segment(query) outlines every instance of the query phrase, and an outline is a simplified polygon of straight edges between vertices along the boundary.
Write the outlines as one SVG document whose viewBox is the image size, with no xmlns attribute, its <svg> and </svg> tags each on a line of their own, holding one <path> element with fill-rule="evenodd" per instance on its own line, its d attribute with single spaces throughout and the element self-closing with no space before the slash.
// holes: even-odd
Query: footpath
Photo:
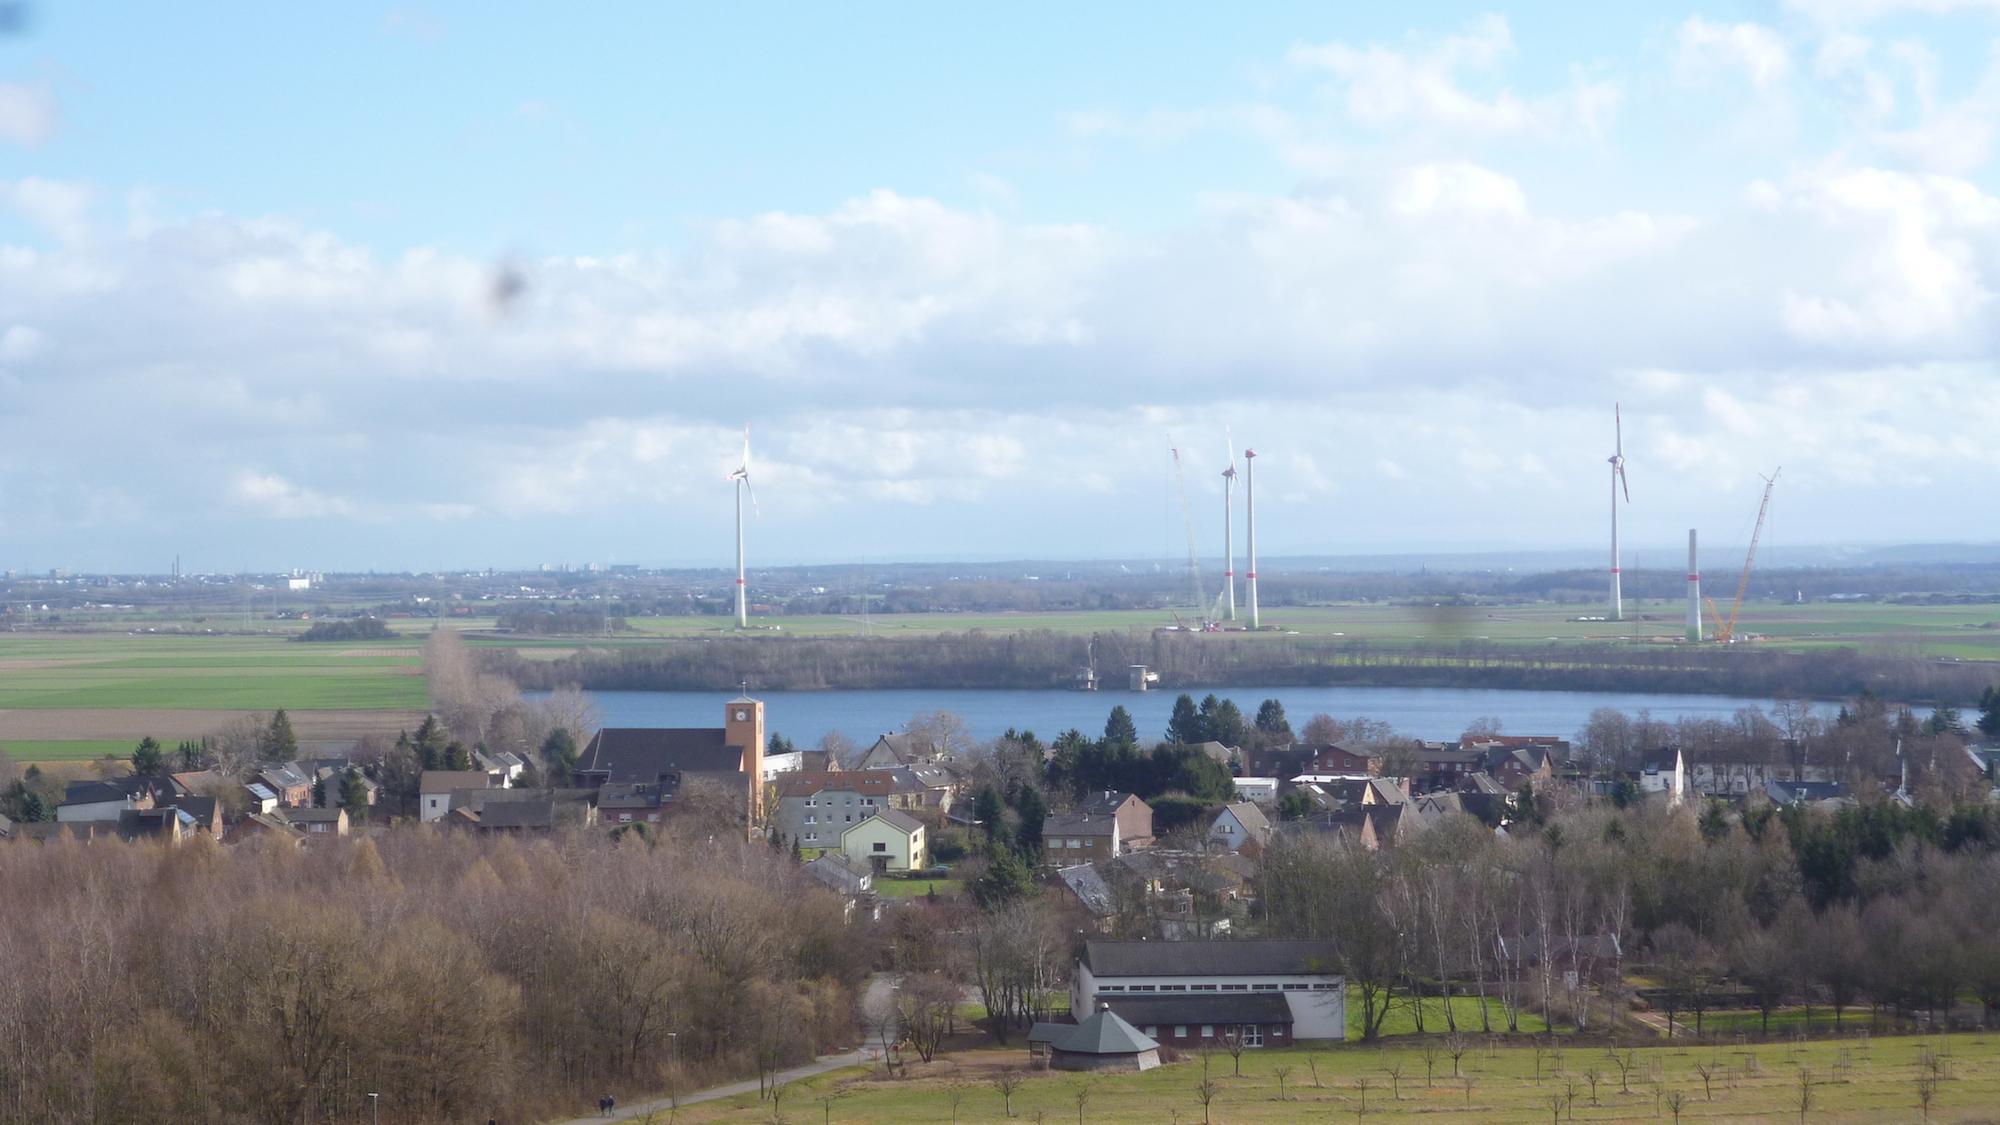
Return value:
<svg viewBox="0 0 2000 1125">
<path fill-rule="evenodd" d="M 629 1106 L 620 1104 L 610 1115 L 596 1114 L 572 1118 L 555 1125 L 597 1125 L 604 1122 L 643 1122 L 654 1119 L 664 1122 L 676 1108 L 757 1092 L 760 1084 L 753 1079 L 681 1095 L 677 1098 L 658 1098 Z M 870 978 L 861 1002 L 862 1027 L 880 1043 L 882 1036 L 880 1029 L 886 1027 L 888 1041 L 894 1042 L 901 1037 L 895 1023 L 895 992 L 901 981 L 894 974 L 878 974 Z M 852 1050 L 820 1056 L 811 1062 L 779 1072 L 772 1080 L 780 1086 L 845 1068 L 872 1064 L 881 1061 L 882 1047 L 865 1045 Z"/>
</svg>

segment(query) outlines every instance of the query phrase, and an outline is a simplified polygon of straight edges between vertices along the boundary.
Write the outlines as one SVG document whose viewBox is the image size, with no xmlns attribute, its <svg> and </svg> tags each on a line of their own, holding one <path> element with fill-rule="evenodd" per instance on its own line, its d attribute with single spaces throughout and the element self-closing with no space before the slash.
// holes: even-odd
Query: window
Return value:
<svg viewBox="0 0 2000 1125">
<path fill-rule="evenodd" d="M 1263 1028 L 1259 1025 L 1242 1025 L 1243 1041 L 1246 1047 L 1256 1048 L 1264 1046 Z"/>
<path fill-rule="evenodd" d="M 805 824 L 816 824 L 816 816 L 812 814 L 808 814 L 805 818 Z"/>
<path fill-rule="evenodd" d="M 872 846 L 873 852 L 880 853 L 886 852 L 888 846 L 883 842 L 875 842 Z"/>
<path fill-rule="evenodd" d="M 1158 1035 L 1158 1030 L 1157 1025 L 1146 1025 L 1143 1030 L 1148 1037 L 1157 1039 Z"/>
<path fill-rule="evenodd" d="M 1221 984 L 1220 989 L 1224 991 L 1244 991 L 1248 989 L 1248 984 Z"/>
<path fill-rule="evenodd" d="M 1275 991 L 1279 989 L 1278 983 L 1257 983 L 1253 985 L 1253 990 L 1264 991 Z"/>
<path fill-rule="evenodd" d="M 1160 985 L 1160 991 L 1186 991 L 1188 986 L 1180 984 Z"/>
<path fill-rule="evenodd" d="M 1069 847 L 1073 849 L 1081 849 L 1084 845 L 1084 841 L 1080 839 L 1075 839 L 1073 838 L 1069 840 Z"/>
<path fill-rule="evenodd" d="M 1150 985 L 1135 985 L 1130 987 L 1132 992 L 1152 992 L 1156 991 L 1156 986 Z"/>
<path fill-rule="evenodd" d="M 1214 1037 L 1214 1025 L 1202 1025 L 1201 1030 L 1201 1037 L 1205 1040 L 1210 1039 Z"/>
<path fill-rule="evenodd" d="M 1310 987 L 1304 983 L 1286 983 L 1282 986 L 1284 991 L 1305 991 Z"/>
<path fill-rule="evenodd" d="M 1176 1025 L 1174 1029 L 1174 1036 L 1177 1038 L 1185 1038 L 1187 1035 L 1187 1025 Z"/>
<path fill-rule="evenodd" d="M 1312 986 L 1314 990 L 1325 991 L 1334 990 L 1336 986 L 1331 983 L 1317 983 Z"/>
<path fill-rule="evenodd" d="M 1125 986 L 1119 985 L 1105 985 L 1100 987 L 1099 991 L 1106 992 L 1121 992 L 1125 991 Z"/>
<path fill-rule="evenodd" d="M 631 821 L 632 817 L 630 813 L 620 813 L 618 818 L 621 823 L 626 823 Z"/>
<path fill-rule="evenodd" d="M 816 842 L 817 838 L 816 833 L 810 831 L 805 838 L 808 843 Z"/>
</svg>

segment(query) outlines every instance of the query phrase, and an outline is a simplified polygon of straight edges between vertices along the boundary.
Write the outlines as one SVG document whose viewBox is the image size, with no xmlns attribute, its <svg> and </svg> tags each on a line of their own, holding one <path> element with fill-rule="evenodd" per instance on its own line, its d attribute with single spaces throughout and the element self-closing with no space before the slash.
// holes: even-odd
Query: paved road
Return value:
<svg viewBox="0 0 2000 1125">
<path fill-rule="evenodd" d="M 774 1080 L 781 1085 L 844 1068 L 871 1064 L 881 1059 L 884 1027 L 890 1044 L 901 1038 L 895 1017 L 895 992 L 901 980 L 896 974 L 876 974 L 869 979 L 861 1001 L 861 1022 L 866 1042 L 856 1049 L 817 1057 L 813 1062 L 779 1072 Z M 574 1118 L 558 1125 L 590 1125 L 610 1121 L 645 1121 L 650 1113 L 664 1121 L 673 1109 L 673 1099 L 661 1098 L 629 1106 L 621 1105 L 610 1115 L 593 1115 Z M 757 1092 L 760 1085 L 755 1079 L 682 1095 L 677 1102 L 682 1106 Z"/>
</svg>

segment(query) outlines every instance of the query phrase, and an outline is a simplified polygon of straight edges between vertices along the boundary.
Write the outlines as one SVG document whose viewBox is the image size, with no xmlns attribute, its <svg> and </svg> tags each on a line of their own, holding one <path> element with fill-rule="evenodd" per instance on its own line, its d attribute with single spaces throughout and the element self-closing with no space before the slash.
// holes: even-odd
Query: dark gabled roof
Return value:
<svg viewBox="0 0 2000 1125">
<path fill-rule="evenodd" d="M 277 814 L 290 823 L 338 823 L 343 813 L 341 808 L 302 807 L 279 810 Z"/>
<path fill-rule="evenodd" d="M 579 758 L 578 771 L 606 773 L 612 782 L 650 782 L 670 773 L 741 773 L 744 748 L 727 746 L 724 728 L 630 728 L 604 727 L 594 735 Z"/>
<path fill-rule="evenodd" d="M 556 802 L 552 797 L 533 800 L 490 802 L 480 811 L 479 827 L 486 829 L 513 828 L 545 828 L 554 826 Z"/>
<path fill-rule="evenodd" d="M 1336 962 L 1332 943 L 1288 940 L 1256 940 L 1246 941 L 1087 941 L 1083 961 L 1097 976 L 1233 976 L 1333 974 Z"/>
<path fill-rule="evenodd" d="M 219 799 L 212 797 L 176 797 L 170 802 L 172 806 L 187 812 L 199 824 L 205 827 L 214 824 Z"/>
<path fill-rule="evenodd" d="M 296 788 L 309 786 L 310 782 L 307 776 L 289 764 L 277 764 L 263 767 L 257 776 L 275 784 L 280 788 Z"/>
<path fill-rule="evenodd" d="M 1066 836 L 1078 837 L 1089 836 L 1107 836 L 1113 834 L 1117 824 L 1115 816 L 1105 812 L 1092 813 L 1072 811 L 1064 813 L 1054 813 L 1045 818 L 1043 829 L 1043 837 Z"/>
<path fill-rule="evenodd" d="M 1107 995 L 1100 997 L 1120 1017 L 1137 1026 L 1192 1025 L 1279 1024 L 1290 1025 L 1293 1021 L 1289 1004 L 1282 992 L 1240 992 L 1224 993 L 1203 992 L 1197 993 L 1145 996 Z"/>
<path fill-rule="evenodd" d="M 171 792 L 171 784 L 160 779 L 145 776 L 130 774 L 112 778 L 98 780 L 90 779 L 68 781 L 61 804 L 69 805 L 98 803 L 133 799 L 150 794 Z"/>
<path fill-rule="evenodd" d="M 1134 799 L 1132 794 L 1123 791 L 1101 790 L 1090 793 L 1072 806 L 1074 812 L 1108 816 L 1113 815 L 1129 801 Z"/>
<path fill-rule="evenodd" d="M 461 789 L 485 789 L 491 786 L 491 775 L 482 770 L 460 771 L 447 771 L 425 770 L 420 775 L 420 794 L 431 795 L 447 794 Z"/>
<path fill-rule="evenodd" d="M 806 875 L 836 891 L 849 894 L 860 893 L 865 890 L 872 879 L 872 870 L 837 851 L 828 851 L 804 865 L 802 869 Z"/>
<path fill-rule="evenodd" d="M 1670 746 L 1645 752 L 1641 759 L 1640 766 L 1641 772 L 1656 773 L 1672 771 L 1679 756 L 1679 750 Z"/>
<path fill-rule="evenodd" d="M 598 808 L 603 809 L 652 809 L 661 807 L 666 799 L 658 783 L 626 783 L 622 784 L 607 784 L 598 792 Z"/>
<path fill-rule="evenodd" d="M 872 817 L 858 821 L 856 827 L 870 819 L 882 821 L 907 835 L 923 829 L 923 822 L 901 810 L 893 809 L 881 809 Z"/>
<path fill-rule="evenodd" d="M 1069 1030 L 1068 1034 L 1049 1040 L 1054 1050 L 1091 1055 L 1130 1055 L 1158 1049 L 1158 1042 L 1145 1035 L 1110 1009 L 1096 1012 Z"/>
<path fill-rule="evenodd" d="M 1101 873 L 1089 863 L 1059 869 L 1057 875 L 1092 915 L 1098 917 L 1108 917 L 1116 912 L 1113 892 Z"/>
<path fill-rule="evenodd" d="M 868 748 L 868 753 L 879 747 L 885 748 L 897 761 L 906 764 L 924 758 L 934 756 L 936 752 L 935 744 L 910 733 L 885 733 L 878 738 L 877 742 Z"/>
</svg>

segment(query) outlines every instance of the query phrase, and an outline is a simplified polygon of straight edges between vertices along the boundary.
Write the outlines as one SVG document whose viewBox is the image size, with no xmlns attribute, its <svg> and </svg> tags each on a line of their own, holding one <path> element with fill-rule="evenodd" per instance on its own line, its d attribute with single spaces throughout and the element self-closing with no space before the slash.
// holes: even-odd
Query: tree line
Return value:
<svg viewBox="0 0 2000 1125">
<path fill-rule="evenodd" d="M 646 1094 L 793 1063 L 853 1036 L 854 991 L 867 971 L 871 948 L 844 924 L 840 903 L 770 849 L 741 842 L 741 833 L 697 816 L 668 829 L 665 839 L 614 843 L 595 833 L 549 839 L 492 839 L 406 828 L 302 850 L 277 844 L 0 847 L 0 1041 L 0 1122 L 11 1124 L 367 1120 L 370 1093 L 380 1094 L 381 1120 L 544 1120 L 608 1091 Z"/>
<path fill-rule="evenodd" d="M 1103 671 L 1140 663 L 1159 673 L 1162 686 L 1262 684 L 1320 686 L 1347 684 L 1694 693 L 1821 698 L 1855 696 L 1865 691 L 1902 699 L 1970 705 L 1991 682 L 1980 665 L 1836 649 L 1791 652 L 1747 646 L 1639 646 L 1591 643 L 1531 645 L 1465 640 L 1382 647 L 1362 639 L 1301 637 L 1282 640 L 1131 630 L 1082 636 L 1036 631 L 996 634 L 977 632 L 916 637 L 706 637 L 581 652 L 554 660 L 531 660 L 504 648 L 480 653 L 480 668 L 526 689 L 549 689 L 566 685 L 599 690 L 732 690 L 744 679 L 765 690 L 916 688 L 1054 688 L 1074 686 L 1088 663 Z"/>
</svg>

